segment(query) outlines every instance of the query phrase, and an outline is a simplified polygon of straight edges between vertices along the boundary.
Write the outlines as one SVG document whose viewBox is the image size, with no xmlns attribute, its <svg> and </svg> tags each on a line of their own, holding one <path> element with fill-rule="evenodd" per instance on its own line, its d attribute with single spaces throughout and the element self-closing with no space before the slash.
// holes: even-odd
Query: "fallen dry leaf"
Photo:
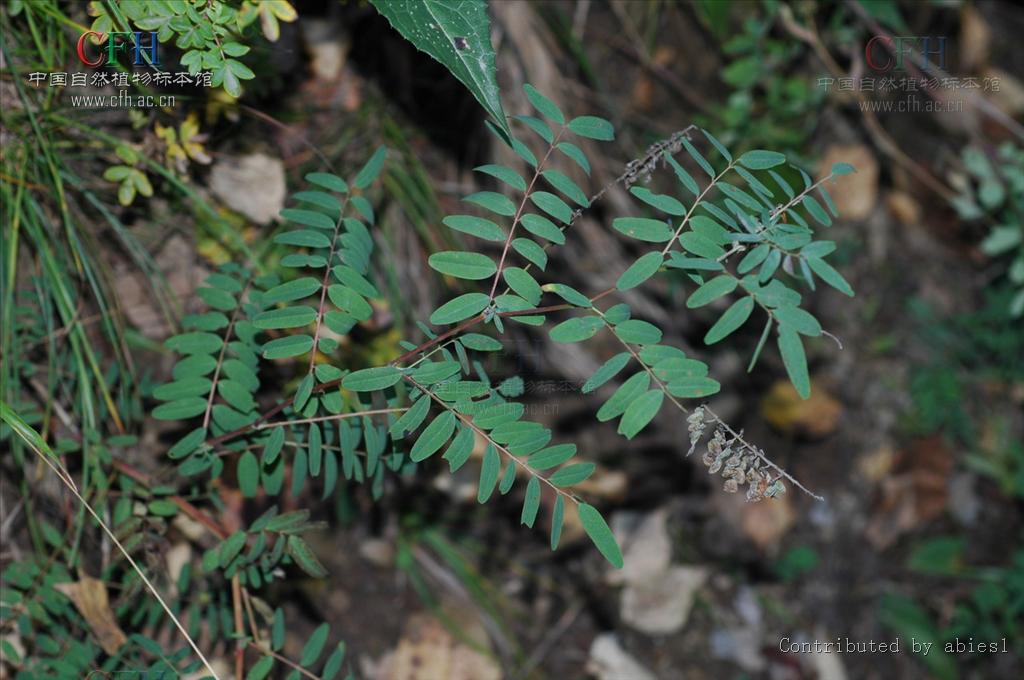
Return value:
<svg viewBox="0 0 1024 680">
<path fill-rule="evenodd" d="M 675 566 L 659 574 L 640 582 L 628 584 L 622 591 L 621 602 L 622 619 L 633 628 L 652 635 L 664 635 L 674 633 L 683 627 L 687 621 L 697 590 L 702 587 L 708 576 L 707 568 L 699 567 Z"/>
<path fill-rule="evenodd" d="M 861 145 L 834 145 L 827 148 L 820 166 L 819 177 L 824 177 L 830 172 L 833 165 L 838 162 L 852 163 L 857 173 L 842 176 L 829 183 L 827 188 L 833 198 L 841 218 L 849 220 L 861 220 L 870 215 L 878 201 L 878 189 L 879 167 L 875 156 L 868 147 Z"/>
<path fill-rule="evenodd" d="M 586 670 L 598 680 L 656 680 L 655 676 L 624 650 L 615 636 L 609 632 L 596 636 L 590 648 Z"/>
<path fill-rule="evenodd" d="M 612 519 L 613 534 L 627 537 L 622 543 L 624 564 L 622 569 L 610 571 L 607 580 L 611 584 L 641 583 L 666 571 L 671 563 L 671 544 L 667 531 L 667 511 L 658 510 L 636 520 L 636 513 L 617 513 Z"/>
<path fill-rule="evenodd" d="M 127 640 L 126 636 L 119 626 L 109 604 L 106 586 L 102 581 L 87 576 L 76 582 L 55 584 L 54 588 L 72 600 L 76 608 L 86 621 L 87 624 L 106 654 L 113 655 Z"/>
<path fill-rule="evenodd" d="M 799 434 L 813 438 L 820 438 L 828 435 L 835 431 L 843 410 L 842 405 L 821 385 L 814 381 L 809 399 L 802 399 L 788 380 L 780 380 L 775 382 L 761 403 L 762 416 L 777 429 L 788 434 Z"/>
<path fill-rule="evenodd" d="M 266 224 L 275 218 L 283 207 L 286 194 L 284 165 L 281 160 L 261 153 L 242 156 L 225 156 L 212 167 L 210 175 L 210 189 L 219 200 L 236 212 L 259 224 Z"/>
</svg>

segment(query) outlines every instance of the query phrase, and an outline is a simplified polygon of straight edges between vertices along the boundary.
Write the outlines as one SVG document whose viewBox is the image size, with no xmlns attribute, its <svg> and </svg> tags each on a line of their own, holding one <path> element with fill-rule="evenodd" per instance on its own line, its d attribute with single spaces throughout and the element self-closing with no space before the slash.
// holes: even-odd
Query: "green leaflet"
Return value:
<svg viewBox="0 0 1024 680">
<path fill-rule="evenodd" d="M 474 168 L 474 170 L 491 176 L 520 191 L 525 191 L 527 187 L 525 180 L 514 170 L 506 166 L 494 164 L 488 164 Z"/>
<path fill-rule="evenodd" d="M 326 230 L 334 230 L 336 223 L 328 217 L 322 213 L 303 209 L 288 208 L 280 211 L 280 215 L 287 220 L 299 224 Z"/>
<path fill-rule="evenodd" d="M 322 464 L 323 451 L 322 446 L 322 435 L 319 426 L 315 423 L 309 424 L 309 433 L 307 442 L 309 473 L 314 478 L 319 476 Z"/>
<path fill-rule="evenodd" d="M 559 544 L 564 520 L 564 498 L 562 494 L 557 494 L 553 510 L 551 522 L 550 545 L 552 551 L 556 550 Z"/>
<path fill-rule="evenodd" d="M 727 309 L 707 333 L 704 339 L 705 344 L 713 344 L 726 337 L 745 323 L 754 309 L 754 299 L 750 295 L 736 301 Z"/>
<path fill-rule="evenodd" d="M 533 191 L 530 195 L 530 201 L 543 211 L 565 224 L 571 223 L 573 211 L 564 201 L 554 194 L 543 191 Z"/>
<path fill-rule="evenodd" d="M 439 0 L 372 0 L 372 4 L 386 17 L 393 27 L 415 46 L 443 64 L 472 94 L 506 135 L 511 134 L 506 120 L 496 79 L 495 55 L 490 40 L 490 24 L 484 3 L 473 2 L 450 3 Z"/>
<path fill-rule="evenodd" d="M 516 267 L 513 267 L 504 269 L 503 276 L 505 281 L 513 291 L 527 301 L 530 305 L 535 306 L 539 304 L 542 295 L 542 291 L 540 285 L 536 281 L 526 270 Z"/>
<path fill-rule="evenodd" d="M 200 427 L 193 430 L 184 436 L 169 449 L 168 456 L 172 459 L 177 459 L 185 457 L 195 451 L 205 440 L 207 432 L 206 428 Z"/>
<path fill-rule="evenodd" d="M 264 305 L 272 305 L 281 302 L 288 302 L 305 298 L 320 290 L 321 286 L 321 282 L 311 277 L 303 277 L 274 287 L 264 293 L 263 298 Z"/>
<path fill-rule="evenodd" d="M 490 220 L 480 217 L 465 215 L 453 215 L 445 217 L 442 221 L 445 225 L 455 230 L 475 236 L 489 241 L 502 242 L 506 239 L 506 234 L 497 224 Z"/>
<path fill-rule="evenodd" d="M 810 383 L 805 352 L 799 336 L 796 331 L 788 327 L 780 326 L 778 330 L 778 347 L 790 379 L 800 396 L 806 400 L 810 395 Z"/>
<path fill-rule="evenodd" d="M 196 416 L 204 412 L 207 405 L 207 400 L 200 397 L 188 397 L 163 404 L 157 407 L 152 411 L 151 415 L 158 420 L 182 420 Z"/>
<path fill-rule="evenodd" d="M 205 332 L 191 332 L 172 336 L 163 343 L 166 348 L 181 354 L 210 354 L 219 350 L 223 345 L 223 339 L 218 335 Z"/>
<path fill-rule="evenodd" d="M 443 251 L 431 255 L 428 259 L 429 265 L 436 271 L 463 279 L 474 280 L 480 280 L 492 276 L 497 270 L 496 264 L 491 258 L 483 254 L 457 251 Z"/>
<path fill-rule="evenodd" d="M 613 228 L 625 235 L 645 242 L 660 243 L 668 242 L 672 239 L 673 233 L 666 222 L 649 218 L 621 217 L 613 220 Z"/>
<path fill-rule="evenodd" d="M 520 223 L 531 233 L 552 242 L 560 245 L 565 243 L 565 234 L 553 222 L 542 216 L 530 213 L 523 215 L 520 219 Z"/>
<path fill-rule="evenodd" d="M 703 284 L 690 295 L 686 303 L 688 308 L 697 308 L 705 305 L 732 292 L 737 287 L 737 280 L 733 277 L 726 274 L 722 274 L 711 279 Z"/>
<path fill-rule="evenodd" d="M 727 162 L 732 162 L 732 156 L 726 147 L 708 131 L 702 128 L 702 132 L 709 141 Z"/>
<path fill-rule="evenodd" d="M 328 287 L 327 294 L 332 303 L 340 309 L 359 321 L 364 321 L 370 318 L 373 314 L 373 310 L 369 303 L 358 293 L 350 287 L 340 284 L 333 284 Z"/>
<path fill-rule="evenodd" d="M 652 252 L 642 256 L 637 260 L 621 275 L 616 284 L 616 288 L 620 290 L 627 290 L 636 287 L 648 279 L 656 273 L 661 266 L 664 260 L 664 255 L 660 252 Z"/>
<path fill-rule="evenodd" d="M 234 297 L 229 293 L 218 288 L 203 287 L 196 290 L 197 295 L 212 308 L 223 311 L 230 311 L 234 309 L 237 303 Z"/>
<path fill-rule="evenodd" d="M 589 207 L 589 200 L 584 192 L 576 183 L 563 173 L 556 170 L 550 169 L 542 172 L 542 176 L 547 182 L 582 208 Z"/>
<path fill-rule="evenodd" d="M 238 485 L 243 497 L 250 498 L 255 496 L 259 486 L 259 479 L 260 473 L 259 464 L 255 455 L 250 451 L 245 451 L 239 459 L 237 469 Z"/>
<path fill-rule="evenodd" d="M 402 373 L 399 369 L 389 366 L 384 366 L 359 370 L 348 374 L 342 380 L 342 386 L 353 391 L 364 392 L 382 390 L 395 384 L 402 379 Z"/>
<path fill-rule="evenodd" d="M 311 306 L 297 306 L 272 310 L 258 314 L 253 321 L 256 327 L 262 329 L 285 329 L 301 327 L 310 324 L 316 319 L 317 313 Z"/>
<path fill-rule="evenodd" d="M 348 193 L 348 188 L 347 183 L 341 178 L 334 174 L 319 172 L 305 174 L 305 179 L 309 182 L 313 184 L 337 193 Z"/>
<path fill-rule="evenodd" d="M 782 164 L 786 162 L 786 156 L 777 152 L 761 150 L 752 150 L 741 155 L 737 162 L 750 169 L 757 170 L 768 169 Z"/>
<path fill-rule="evenodd" d="M 282 448 L 285 438 L 284 427 L 278 426 L 273 429 L 264 446 L 262 457 L 262 461 L 264 465 L 270 465 L 276 460 Z"/>
<path fill-rule="evenodd" d="M 596 468 L 594 463 L 584 462 L 586 463 L 574 463 L 558 470 L 550 476 L 548 481 L 556 486 L 563 487 L 568 487 L 579 483 L 591 476 Z"/>
<path fill-rule="evenodd" d="M 561 343 L 574 343 L 589 339 L 604 325 L 600 318 L 591 316 L 575 317 L 562 322 L 550 329 L 549 335 L 553 341 Z"/>
<path fill-rule="evenodd" d="M 711 178 L 715 178 L 716 174 L 714 169 L 711 165 L 697 149 L 690 143 L 688 139 L 684 138 L 682 140 L 683 145 L 687 152 L 703 171 Z"/>
<path fill-rule="evenodd" d="M 304 335 L 288 336 L 269 341 L 263 345 L 263 357 L 267 359 L 277 359 L 293 357 L 307 353 L 313 348 L 313 337 L 303 334 Z"/>
<path fill-rule="evenodd" d="M 565 119 L 563 114 L 557 105 L 534 88 L 530 83 L 524 84 L 524 91 L 527 97 L 530 102 L 538 112 L 560 125 L 565 124 Z"/>
<path fill-rule="evenodd" d="M 588 160 L 582 150 L 577 146 L 568 142 L 561 142 L 555 147 L 561 152 L 576 163 L 588 176 L 591 174 L 591 167 Z"/>
<path fill-rule="evenodd" d="M 716 380 L 702 376 L 693 376 L 674 380 L 666 385 L 667 392 L 674 396 L 684 398 L 701 398 L 709 396 L 718 392 L 721 386 Z"/>
<path fill-rule="evenodd" d="M 847 281 L 829 264 L 823 260 L 815 257 L 808 257 L 804 259 L 813 272 L 827 284 L 848 296 L 853 297 L 854 291 Z"/>
<path fill-rule="evenodd" d="M 516 211 L 515 205 L 509 198 L 502 194 L 490 191 L 480 191 L 465 197 L 461 200 L 472 203 L 497 214 L 510 217 L 514 215 Z"/>
<path fill-rule="evenodd" d="M 719 245 L 704 235 L 691 231 L 681 234 L 678 240 L 684 249 L 700 257 L 715 260 L 725 255 L 725 250 Z"/>
<path fill-rule="evenodd" d="M 609 141 L 614 140 L 614 128 L 610 122 L 602 118 L 594 116 L 581 116 L 571 120 L 568 125 L 569 129 L 574 133 L 580 136 L 601 141 Z"/>
<path fill-rule="evenodd" d="M 579 516 L 584 529 L 587 534 L 604 557 L 616 568 L 623 568 L 623 558 L 615 538 L 605 520 L 595 508 L 585 503 L 579 503 L 578 508 Z"/>
<path fill-rule="evenodd" d="M 614 327 L 614 332 L 622 341 L 633 344 L 657 344 L 662 339 L 662 333 L 660 329 L 646 321 L 633 319 L 622 322 Z"/>
<path fill-rule="evenodd" d="M 204 377 L 191 377 L 161 385 L 153 390 L 154 397 L 163 401 L 170 401 L 193 396 L 206 396 L 209 392 L 212 385 L 212 381 Z"/>
<path fill-rule="evenodd" d="M 813 218 L 826 227 L 832 226 L 832 219 L 822 206 L 812 196 L 808 195 L 803 198 L 801 203 L 807 211 Z"/>
<path fill-rule="evenodd" d="M 481 468 L 478 491 L 478 502 L 482 504 L 486 502 L 492 494 L 496 484 L 500 470 L 500 457 L 496 449 L 493 444 L 488 444 L 484 454 Z"/>
<path fill-rule="evenodd" d="M 531 477 L 527 485 L 523 505 L 521 517 L 521 523 L 531 528 L 533 527 L 539 507 L 540 499 L 540 481 L 535 477 Z"/>
<path fill-rule="evenodd" d="M 595 372 L 584 384 L 580 390 L 585 394 L 591 392 L 599 387 L 615 376 L 627 365 L 630 360 L 632 355 L 628 352 L 622 352 L 612 357 Z"/>
<path fill-rule="evenodd" d="M 570 286 L 558 283 L 553 283 L 542 286 L 542 291 L 554 293 L 559 296 L 566 302 L 572 305 L 583 308 L 591 308 L 592 304 L 589 298 Z"/>
<path fill-rule="evenodd" d="M 761 244 L 746 254 L 737 266 L 737 272 L 742 275 L 747 273 L 762 263 L 769 254 L 772 248 L 767 244 Z"/>
<path fill-rule="evenodd" d="M 379 175 L 387 154 L 387 149 L 381 145 L 368 160 L 353 180 L 353 185 L 360 189 L 365 189 L 371 185 Z"/>
<path fill-rule="evenodd" d="M 525 115 L 515 115 L 514 119 L 524 124 L 544 140 L 548 145 L 554 140 L 554 134 L 551 130 L 549 125 L 542 120 L 533 116 Z"/>
<path fill-rule="evenodd" d="M 596 416 L 599 421 L 605 422 L 621 415 L 632 401 L 648 390 L 650 383 L 650 378 L 647 372 L 642 371 L 635 374 L 624 382 L 602 406 Z"/>
<path fill-rule="evenodd" d="M 470 428 L 462 426 L 458 433 L 455 437 L 443 456 L 443 458 L 449 462 L 450 472 L 454 472 L 461 468 L 469 458 L 472 452 L 474 441 L 474 431 Z"/>
<path fill-rule="evenodd" d="M 511 490 L 514 485 L 516 474 L 517 465 L 514 461 L 510 460 L 506 466 L 505 472 L 502 476 L 498 486 L 499 493 L 502 495 L 506 495 Z"/>
<path fill-rule="evenodd" d="M 801 334 L 816 337 L 821 335 L 822 331 L 820 324 L 814 316 L 802 309 L 796 306 L 784 305 L 773 310 L 773 315 L 780 325 L 791 328 Z"/>
<path fill-rule="evenodd" d="M 556 467 L 572 458 L 576 453 L 576 444 L 559 444 L 541 450 L 531 455 L 528 459 L 528 464 L 532 469 L 540 471 Z"/>
<path fill-rule="evenodd" d="M 645 427 L 659 411 L 664 399 L 664 393 L 660 388 L 646 392 L 632 402 L 627 408 L 623 415 L 618 427 L 618 432 L 630 440 Z"/>
<path fill-rule="evenodd" d="M 429 424 L 423 431 L 411 449 L 410 458 L 413 462 L 419 462 L 433 455 L 448 441 L 454 432 L 456 425 L 456 417 L 452 412 L 446 410 Z"/>
<path fill-rule="evenodd" d="M 392 438 L 396 439 L 404 437 L 406 433 L 411 432 L 418 428 L 425 419 L 428 414 L 431 401 L 429 397 L 421 396 L 414 401 L 411 407 L 394 422 L 390 428 L 389 432 Z"/>
<path fill-rule="evenodd" d="M 700 194 L 700 188 L 698 184 L 693 178 L 674 158 L 670 153 L 666 151 L 663 157 L 673 169 L 677 177 L 681 184 L 696 197 Z"/>
<path fill-rule="evenodd" d="M 294 246 L 318 248 L 327 248 L 331 246 L 331 239 L 321 231 L 305 230 L 294 230 L 277 235 L 274 239 L 275 243 Z"/>
<path fill-rule="evenodd" d="M 327 571 L 318 560 L 313 552 L 301 537 L 293 534 L 288 536 L 286 546 L 286 550 L 300 568 L 314 578 L 323 578 L 328 575 Z"/>
<path fill-rule="evenodd" d="M 434 311 L 430 317 L 430 322 L 436 325 L 449 324 L 459 322 L 477 314 L 486 308 L 489 303 L 489 297 L 483 293 L 466 293 L 449 301 Z"/>
<path fill-rule="evenodd" d="M 645 187 L 639 186 L 634 186 L 630 189 L 630 193 L 643 202 L 657 209 L 670 215 L 681 217 L 687 215 L 687 210 L 684 205 L 672 196 L 661 194 L 656 194 Z"/>
<path fill-rule="evenodd" d="M 309 667 L 314 664 L 321 654 L 326 641 L 329 630 L 329 624 L 321 623 L 310 636 L 304 646 L 300 657 L 299 664 L 303 667 Z"/>
<path fill-rule="evenodd" d="M 512 241 L 512 248 L 530 262 L 542 270 L 546 269 L 547 260 L 547 256 L 544 251 L 538 244 L 531 240 L 526 238 L 517 238 Z"/>
</svg>

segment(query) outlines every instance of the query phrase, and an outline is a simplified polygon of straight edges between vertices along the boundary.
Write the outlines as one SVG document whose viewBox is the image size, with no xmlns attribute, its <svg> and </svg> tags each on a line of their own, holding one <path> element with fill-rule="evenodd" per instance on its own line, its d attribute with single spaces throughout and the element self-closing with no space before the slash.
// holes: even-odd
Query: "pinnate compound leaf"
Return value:
<svg viewBox="0 0 1024 680">
<path fill-rule="evenodd" d="M 584 529 L 599 551 L 615 568 L 623 568 L 623 558 L 619 547 L 608 525 L 597 509 L 585 503 L 580 503 L 578 507 L 579 516 Z"/>
<path fill-rule="evenodd" d="M 390 366 L 384 366 L 358 370 L 348 374 L 342 380 L 342 386 L 353 391 L 366 392 L 381 390 L 394 385 L 402 379 L 402 374 L 400 370 Z"/>
<path fill-rule="evenodd" d="M 495 54 L 490 41 L 490 24 L 484 2 L 450 2 L 439 0 L 370 0 L 379 12 L 388 19 L 392 26 L 416 47 L 443 64 L 473 95 L 507 136 L 511 135 L 502 105 L 496 78 Z"/>
</svg>

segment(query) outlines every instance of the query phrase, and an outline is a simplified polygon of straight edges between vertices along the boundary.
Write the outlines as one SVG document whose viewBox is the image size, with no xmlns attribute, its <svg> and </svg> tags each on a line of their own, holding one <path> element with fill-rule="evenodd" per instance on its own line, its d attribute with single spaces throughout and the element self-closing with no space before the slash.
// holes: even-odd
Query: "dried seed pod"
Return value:
<svg viewBox="0 0 1024 680">
<path fill-rule="evenodd" d="M 722 465 L 721 460 L 716 458 L 711 464 L 708 469 L 708 473 L 712 475 L 717 473 L 721 469 Z"/>
<path fill-rule="evenodd" d="M 735 479 L 729 479 L 724 482 L 723 488 L 725 492 L 732 493 L 737 493 L 739 485 Z"/>
<path fill-rule="evenodd" d="M 764 495 L 770 498 L 780 496 L 786 492 L 786 488 L 780 477 L 769 483 Z"/>
<path fill-rule="evenodd" d="M 742 455 L 738 453 L 729 458 L 725 463 L 726 469 L 731 469 L 738 468 L 742 461 Z"/>
<path fill-rule="evenodd" d="M 702 457 L 702 461 L 705 466 L 711 466 L 715 460 L 716 456 L 714 456 L 710 448 L 705 451 Z"/>
<path fill-rule="evenodd" d="M 763 492 L 760 485 L 757 480 L 753 480 L 748 487 L 746 495 L 746 500 L 749 502 L 756 502 L 763 499 Z"/>
</svg>

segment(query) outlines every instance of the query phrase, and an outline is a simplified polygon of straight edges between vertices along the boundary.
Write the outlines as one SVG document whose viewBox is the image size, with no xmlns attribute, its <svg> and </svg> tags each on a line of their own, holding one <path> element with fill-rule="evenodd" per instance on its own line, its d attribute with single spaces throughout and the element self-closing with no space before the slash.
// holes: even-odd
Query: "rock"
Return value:
<svg viewBox="0 0 1024 680">
<path fill-rule="evenodd" d="M 865 219 L 874 209 L 878 201 L 878 188 L 879 168 L 877 160 L 870 149 L 862 145 L 832 145 L 826 151 L 820 165 L 819 177 L 825 177 L 835 163 L 844 162 L 853 165 L 857 172 L 839 177 L 828 183 L 827 188 L 835 203 L 841 219 L 858 221 Z"/>
<path fill-rule="evenodd" d="M 918 202 L 907 193 L 899 191 L 893 191 L 888 194 L 886 201 L 889 212 L 902 224 L 906 226 L 917 225 L 920 223 L 921 213 L 921 208 Z"/>
<path fill-rule="evenodd" d="M 305 40 L 306 48 L 310 55 L 310 66 L 315 78 L 326 81 L 334 80 L 339 76 L 345 63 L 348 49 L 343 32 L 339 31 L 335 21 L 303 17 L 300 22 Z"/>
<path fill-rule="evenodd" d="M 587 672 L 598 680 L 656 680 L 655 675 L 645 668 L 621 647 L 616 637 L 611 632 L 596 636 L 590 648 L 589 657 L 586 667 Z"/>
<path fill-rule="evenodd" d="M 470 645 L 455 639 L 440 620 L 424 613 L 411 616 L 405 627 L 403 637 L 396 649 L 381 661 L 377 668 L 376 680 L 501 680 L 502 672 L 496 662 Z M 459 624 L 459 629 L 476 645 L 487 647 L 487 638 L 481 626 L 477 624 L 467 627 Z"/>
<path fill-rule="evenodd" d="M 368 539 L 359 544 L 359 552 L 362 557 L 371 563 L 379 567 L 388 568 L 392 566 L 395 556 L 394 546 L 391 542 L 380 539 Z"/>
<path fill-rule="evenodd" d="M 766 667 L 766 662 L 761 652 L 761 635 L 757 629 L 750 627 L 738 627 L 730 629 L 717 629 L 712 632 L 710 638 L 710 652 L 713 657 L 735 663 L 747 672 L 754 673 L 762 671 Z"/>
<path fill-rule="evenodd" d="M 624 568 L 609 572 L 609 583 L 619 583 L 640 584 L 663 574 L 669 568 L 671 557 L 671 546 L 666 527 L 667 513 L 664 509 L 645 515 L 631 531 L 622 526 L 629 522 L 624 513 L 617 513 L 612 520 L 615 534 L 628 536 L 624 542 Z"/>
<path fill-rule="evenodd" d="M 663 635 L 675 632 L 682 628 L 688 618 L 696 591 L 706 582 L 708 571 L 702 567 L 675 566 L 642 582 L 628 584 L 621 594 L 621 613 L 624 621 L 632 627 L 651 635 Z"/>
<path fill-rule="evenodd" d="M 212 167 L 210 177 L 210 189 L 216 197 L 232 210 L 259 224 L 267 224 L 276 217 L 283 206 L 286 195 L 285 175 L 284 166 L 281 160 L 261 153 L 256 153 L 244 156 L 225 156 Z"/>
</svg>

